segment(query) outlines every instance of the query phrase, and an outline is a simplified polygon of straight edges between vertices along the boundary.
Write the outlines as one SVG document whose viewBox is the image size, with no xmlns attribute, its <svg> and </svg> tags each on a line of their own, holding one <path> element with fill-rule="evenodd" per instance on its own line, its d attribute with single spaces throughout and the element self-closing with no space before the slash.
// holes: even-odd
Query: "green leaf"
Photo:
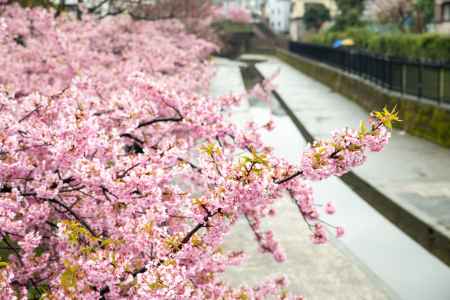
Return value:
<svg viewBox="0 0 450 300">
<path fill-rule="evenodd" d="M 42 300 L 47 299 L 49 288 L 48 284 L 45 284 L 45 283 L 38 286 L 37 287 L 37 288 L 30 286 L 28 289 L 28 300 Z"/>
<path fill-rule="evenodd" d="M 79 268 L 78 266 L 74 265 L 70 265 L 70 263 L 66 261 L 65 263 L 66 269 L 62 274 L 60 278 L 61 285 L 62 285 L 64 289 L 76 288 L 77 284 L 77 275 Z"/>
</svg>

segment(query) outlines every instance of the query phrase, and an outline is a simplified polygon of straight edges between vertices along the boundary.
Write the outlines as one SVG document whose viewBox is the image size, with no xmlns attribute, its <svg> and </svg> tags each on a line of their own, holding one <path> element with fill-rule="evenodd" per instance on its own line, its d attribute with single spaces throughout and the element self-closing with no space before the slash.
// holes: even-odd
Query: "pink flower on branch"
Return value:
<svg viewBox="0 0 450 300">
<path fill-rule="evenodd" d="M 331 202 L 327 202 L 325 205 L 325 211 L 327 214 L 331 214 L 330 215 L 335 213 L 336 209 L 334 205 Z"/>
<path fill-rule="evenodd" d="M 341 237 L 343 236 L 345 232 L 343 227 L 338 226 L 337 228 L 336 226 L 336 235 L 337 237 Z"/>
</svg>

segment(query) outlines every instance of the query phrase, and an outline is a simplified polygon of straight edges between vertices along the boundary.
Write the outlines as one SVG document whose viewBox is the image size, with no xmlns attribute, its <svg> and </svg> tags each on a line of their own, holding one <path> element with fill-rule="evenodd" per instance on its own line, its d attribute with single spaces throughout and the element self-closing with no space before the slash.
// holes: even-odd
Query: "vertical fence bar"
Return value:
<svg viewBox="0 0 450 300">
<path fill-rule="evenodd" d="M 439 69 L 439 93 L 438 91 L 439 99 L 439 103 L 441 106 L 444 100 L 445 100 L 444 97 L 445 96 L 444 93 L 445 92 L 444 88 L 445 80 L 444 75 L 445 77 L 445 71 L 444 67 L 441 66 Z"/>
<path fill-rule="evenodd" d="M 439 105 L 441 105 L 441 100 L 440 93 L 441 87 L 440 89 L 441 83 L 441 75 L 440 68 L 436 67 L 435 66 L 434 70 L 437 74 L 436 94 L 436 99 Z"/>
<path fill-rule="evenodd" d="M 402 70 L 401 74 L 402 79 L 401 77 L 401 94 L 404 95 L 406 90 L 406 83 L 407 85 L 406 78 L 406 70 L 407 66 L 403 61 L 401 64 L 401 70 Z"/>
<path fill-rule="evenodd" d="M 418 75 L 417 82 L 417 96 L 419 99 L 422 98 L 423 86 L 423 76 L 422 72 L 423 70 L 423 66 L 421 62 L 419 61 L 418 60 L 417 67 L 417 77 Z"/>
<path fill-rule="evenodd" d="M 386 65 L 386 88 L 390 90 L 392 90 L 392 66 L 391 61 L 389 57 L 386 57 L 386 61 L 385 59 Z"/>
</svg>

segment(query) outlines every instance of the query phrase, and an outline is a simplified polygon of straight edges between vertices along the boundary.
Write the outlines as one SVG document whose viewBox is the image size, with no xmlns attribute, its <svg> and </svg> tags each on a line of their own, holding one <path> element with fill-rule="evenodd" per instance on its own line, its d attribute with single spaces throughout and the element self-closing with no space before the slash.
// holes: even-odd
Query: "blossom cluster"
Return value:
<svg viewBox="0 0 450 300">
<path fill-rule="evenodd" d="M 205 61 L 210 53 L 218 49 L 215 45 L 186 32 L 182 23 L 175 19 L 162 20 L 157 22 L 138 22 L 125 15 L 106 18 L 99 21 L 90 15 L 85 15 L 81 21 L 69 16 L 55 19 L 52 12 L 44 9 L 22 9 L 14 5 L 1 7 L 0 26 L 0 82 L 18 97 L 25 96 L 36 91 L 47 96 L 53 95 L 69 87 L 72 79 L 79 75 L 88 76 L 103 84 L 96 89 L 101 96 L 108 97 L 110 92 L 122 84 L 131 72 L 141 71 L 156 77 L 171 77 L 175 80 L 186 81 L 192 84 L 195 80 L 188 80 L 180 76 L 193 76 L 200 85 L 208 82 L 197 76 L 209 77 Z M 179 78 L 174 79 L 179 74 Z"/>
<path fill-rule="evenodd" d="M 233 4 L 232 4 L 227 7 L 223 7 L 221 11 L 221 15 L 222 14 L 224 18 L 236 23 L 249 23 L 252 21 L 252 17 L 250 11 L 239 5 Z"/>
<path fill-rule="evenodd" d="M 207 57 L 216 49 L 213 45 L 186 32 L 177 20 L 143 22 L 120 16 L 98 20 L 87 17 L 80 22 L 69 18 L 52 19 L 50 11 L 4 7 L 0 19 L 2 42 L 0 52 L 0 299 L 216 299 L 264 299 L 270 297 L 288 299 L 286 278 L 275 278 L 255 287 L 231 287 L 217 275 L 243 260 L 243 251 L 226 252 L 222 247 L 224 238 L 239 218 L 246 218 L 262 251 L 273 255 L 278 262 L 286 258 L 271 231 L 261 231 L 261 220 L 275 213 L 272 205 L 287 190 L 298 204 L 299 214 L 311 228 L 311 236 L 316 243 L 325 242 L 328 235 L 307 181 L 340 175 L 363 162 L 368 151 L 379 151 L 388 142 L 390 122 L 397 118 L 394 112 L 379 112 L 370 117 L 369 129 L 362 125 L 358 132 L 348 129 L 334 133 L 330 140 L 315 142 L 305 152 L 296 166 L 274 156 L 271 149 L 260 140 L 261 129 L 252 124 L 241 130 L 223 114 L 241 101 L 242 96 L 208 97 L 208 88 L 214 69 Z M 335 213 L 332 204 L 326 204 L 325 213 Z M 342 235 L 343 229 L 338 227 L 335 234 Z"/>
</svg>

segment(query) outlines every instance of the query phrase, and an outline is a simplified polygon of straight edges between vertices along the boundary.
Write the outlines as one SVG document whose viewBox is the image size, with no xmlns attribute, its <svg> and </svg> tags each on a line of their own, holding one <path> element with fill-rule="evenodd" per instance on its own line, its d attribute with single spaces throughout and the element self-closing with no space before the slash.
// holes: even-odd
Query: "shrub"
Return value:
<svg viewBox="0 0 450 300">
<path fill-rule="evenodd" d="M 355 47 L 377 54 L 413 59 L 422 59 L 435 60 L 450 61 L 450 37 L 445 36 L 433 33 L 418 34 L 410 33 L 377 33 L 364 28 L 350 28 L 342 32 L 329 31 L 315 35 L 309 39 L 309 42 L 326 45 L 332 45 L 334 41 L 338 39 L 351 38 L 355 41 Z"/>
</svg>

